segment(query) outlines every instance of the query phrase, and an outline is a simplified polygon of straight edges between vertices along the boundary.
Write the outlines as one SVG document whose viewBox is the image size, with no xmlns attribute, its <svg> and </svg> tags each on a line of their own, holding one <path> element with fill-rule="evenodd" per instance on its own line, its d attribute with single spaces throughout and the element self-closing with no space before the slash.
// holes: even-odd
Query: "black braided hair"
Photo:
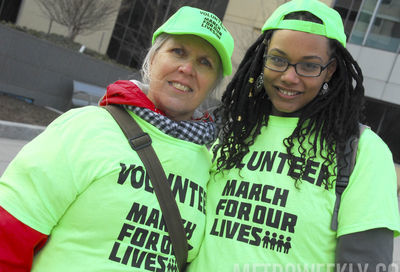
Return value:
<svg viewBox="0 0 400 272">
<path fill-rule="evenodd" d="M 336 178 L 337 168 L 336 163 L 336 146 L 344 145 L 348 138 L 359 134 L 358 123 L 363 119 L 362 112 L 364 101 L 364 95 L 363 78 L 361 70 L 357 63 L 346 49 L 337 40 L 329 39 L 329 44 L 331 51 L 331 58 L 336 58 L 337 68 L 329 83 L 329 92 L 323 95 L 318 95 L 307 105 L 301 111 L 298 123 L 292 134 L 283 140 L 288 154 L 289 165 L 293 164 L 296 158 L 293 150 L 296 146 L 303 162 L 315 158 L 318 154 L 324 159 L 323 168 L 326 172 L 324 181 L 325 187 L 331 187 Z M 268 125 L 268 120 L 272 110 L 272 105 L 263 86 L 258 93 L 255 84 L 257 77 L 263 73 L 264 65 L 264 60 L 263 56 L 267 49 L 267 45 L 274 30 L 264 32 L 247 51 L 232 80 L 228 85 L 222 97 L 222 105 L 214 112 L 222 121 L 222 125 L 218 143 L 213 150 L 218 172 L 235 168 L 243 168 L 242 159 L 249 151 L 249 147 L 254 143 L 262 127 Z M 307 12 L 294 12 L 285 18 L 297 19 L 318 22 L 322 23 L 320 19 Z M 304 173 L 306 163 L 304 163 L 300 175 L 292 176 L 297 186 Z M 335 165 L 333 174 L 326 171 L 330 165 Z M 311 150 L 306 147 L 311 144 Z M 309 137 L 315 135 L 319 137 Z"/>
</svg>

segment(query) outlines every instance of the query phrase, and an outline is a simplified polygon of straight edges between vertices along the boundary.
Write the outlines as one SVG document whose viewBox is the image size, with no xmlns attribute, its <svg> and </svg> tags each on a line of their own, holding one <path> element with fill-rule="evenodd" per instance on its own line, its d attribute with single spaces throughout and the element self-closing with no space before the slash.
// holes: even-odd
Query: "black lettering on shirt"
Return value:
<svg viewBox="0 0 400 272">
<path fill-rule="evenodd" d="M 288 176 L 289 176 L 296 179 L 300 178 L 302 167 L 304 164 L 304 159 L 300 158 L 302 157 L 297 157 L 295 156 L 292 161 L 292 162 L 288 171 Z"/>
<path fill-rule="evenodd" d="M 271 151 L 267 151 L 265 154 L 264 159 L 261 165 L 260 170 L 260 171 L 264 171 L 263 170 L 266 165 L 266 170 L 270 172 L 271 172 L 273 166 L 277 153 L 277 151 L 274 151 L 271 156 Z"/>
<path fill-rule="evenodd" d="M 167 180 L 170 186 L 174 196 L 177 202 L 189 204 L 188 205 L 195 208 L 204 214 L 205 212 L 206 190 L 196 182 L 178 175 L 171 174 L 168 175 Z M 144 190 L 150 193 L 153 193 L 153 188 L 149 177 L 144 167 L 140 165 L 138 166 L 134 164 L 128 166 L 122 163 L 120 163 L 121 170 L 120 170 L 118 178 L 117 183 L 123 186 L 130 175 L 130 183 L 131 187 L 135 189 L 139 189 L 144 188 Z"/>
<path fill-rule="evenodd" d="M 242 181 L 238 184 L 237 180 L 232 179 L 226 181 L 225 186 L 222 192 L 222 196 L 234 196 L 243 199 L 255 200 L 264 202 L 265 203 L 270 203 L 274 205 L 278 205 L 285 208 L 289 192 L 287 189 L 283 189 L 266 184 L 262 184 L 250 183 L 246 181 Z"/>
<path fill-rule="evenodd" d="M 320 163 L 311 160 L 307 160 L 307 161 L 302 179 L 312 184 L 315 182 L 315 177 L 314 177 L 310 175 L 315 175 Z"/>
<path fill-rule="evenodd" d="M 261 239 L 260 234 L 262 233 L 262 229 L 257 227 L 246 224 L 240 223 L 225 219 L 218 219 L 216 218 L 213 223 L 213 225 L 210 231 L 210 234 L 215 236 L 227 238 L 236 240 L 241 242 L 250 244 L 256 246 L 260 245 Z"/>
</svg>

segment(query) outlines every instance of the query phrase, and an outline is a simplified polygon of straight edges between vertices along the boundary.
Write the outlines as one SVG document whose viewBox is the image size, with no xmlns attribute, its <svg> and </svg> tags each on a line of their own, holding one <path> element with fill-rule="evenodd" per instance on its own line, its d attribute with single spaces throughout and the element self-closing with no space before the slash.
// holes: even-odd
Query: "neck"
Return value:
<svg viewBox="0 0 400 272">
<path fill-rule="evenodd" d="M 301 113 L 301 110 L 296 111 L 292 112 L 281 112 L 276 109 L 273 107 L 271 115 L 272 115 L 280 117 L 299 117 Z"/>
</svg>

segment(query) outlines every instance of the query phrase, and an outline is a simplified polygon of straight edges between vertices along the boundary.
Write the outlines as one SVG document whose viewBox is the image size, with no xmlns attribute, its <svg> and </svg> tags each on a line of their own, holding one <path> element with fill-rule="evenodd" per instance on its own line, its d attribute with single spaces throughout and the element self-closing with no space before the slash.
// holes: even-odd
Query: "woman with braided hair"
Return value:
<svg viewBox="0 0 400 272">
<path fill-rule="evenodd" d="M 217 135 L 215 125 L 210 115 L 199 111 L 198 107 L 232 70 L 231 60 L 234 44 L 232 36 L 216 15 L 208 11 L 184 5 L 177 11 L 153 33 L 152 45 L 145 58 L 142 68 L 142 81 L 132 80 L 119 80 L 109 85 L 99 105 L 72 109 L 63 114 L 20 151 L 0 177 L 0 272 L 38 271 L 43 272 L 106 272 L 183 271 L 186 262 L 190 262 L 197 256 L 203 237 L 205 226 L 205 199 L 211 161 L 208 145 L 213 143 Z M 186 231 L 187 243 L 177 247 L 167 220 L 177 215 L 175 229 Z M 155 175 L 168 187 L 163 192 L 167 193 L 170 186 L 172 199 L 159 197 Z M 126 121 L 118 117 L 116 121 L 106 108 L 119 109 L 128 116 Z M 135 124 L 143 131 L 128 139 L 123 130 L 134 129 Z M 150 144 L 155 154 L 150 151 L 144 159 L 138 152 Z M 118 126 L 122 121 L 126 126 Z M 158 174 L 152 175 L 152 170 Z"/>
<path fill-rule="evenodd" d="M 335 10 L 317 0 L 292 0 L 280 6 L 263 25 L 262 34 L 246 53 L 237 71 L 222 98 L 222 106 L 217 110 L 223 122 L 219 141 L 213 146 L 214 162 L 210 181 L 208 185 L 206 234 L 198 256 L 190 266 L 188 271 L 332 271 L 335 267 L 341 271 L 387 271 L 392 261 L 394 235 L 399 235 L 400 225 L 396 194 L 396 176 L 391 153 L 385 143 L 368 128 L 359 136 L 359 123 L 362 119 L 364 90 L 362 71 L 346 48 L 346 38 L 340 16 Z M 337 206 L 336 188 L 341 175 L 338 158 L 353 152 L 352 148 L 343 148 L 351 138 L 359 138 L 355 168 Z M 336 205 L 339 209 L 336 219 L 334 213 Z"/>
</svg>

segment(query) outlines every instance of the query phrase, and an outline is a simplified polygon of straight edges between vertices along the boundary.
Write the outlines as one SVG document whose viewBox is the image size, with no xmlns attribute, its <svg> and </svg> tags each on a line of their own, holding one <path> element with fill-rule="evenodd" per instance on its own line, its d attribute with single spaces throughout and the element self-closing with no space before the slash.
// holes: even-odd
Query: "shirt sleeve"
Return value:
<svg viewBox="0 0 400 272">
<path fill-rule="evenodd" d="M 338 217 L 338 229 L 337 236 L 379 228 L 386 228 L 393 231 L 395 236 L 399 235 L 400 227 L 400 220 L 397 196 L 397 179 L 395 169 L 391 152 L 385 143 L 373 132 L 369 129 L 366 129 L 360 138 L 358 147 L 355 167 L 350 177 L 349 183 L 342 196 Z"/>
<path fill-rule="evenodd" d="M 107 140 L 108 135 L 101 135 L 100 131 L 109 129 L 103 116 L 108 114 L 104 110 L 93 107 L 74 110 L 67 112 L 50 125 L 46 130 L 33 140 L 25 145 L 9 165 L 0 179 L 0 205 L 20 221 L 32 228 L 44 234 L 49 235 L 51 231 L 77 196 L 85 190 L 89 184 L 105 171 L 105 161 L 100 159 L 108 152 L 101 148 L 104 144 L 101 139 Z"/>
</svg>

